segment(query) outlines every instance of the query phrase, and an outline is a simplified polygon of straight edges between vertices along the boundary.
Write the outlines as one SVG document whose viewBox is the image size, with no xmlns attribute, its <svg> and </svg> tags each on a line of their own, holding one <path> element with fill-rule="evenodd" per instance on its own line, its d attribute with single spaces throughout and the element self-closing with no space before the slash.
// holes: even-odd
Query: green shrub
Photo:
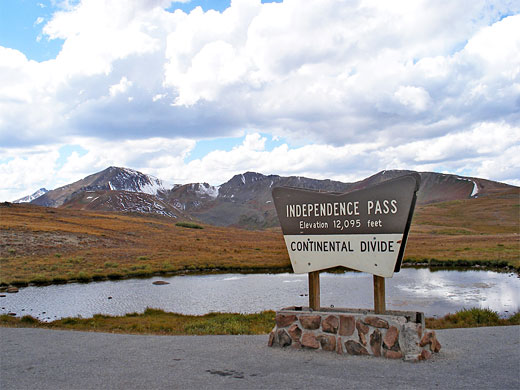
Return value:
<svg viewBox="0 0 520 390">
<path fill-rule="evenodd" d="M 500 319 L 498 313 L 488 308 L 483 309 L 479 308 L 462 309 L 454 314 L 450 314 L 438 319 L 427 319 L 427 327 L 436 329 L 451 328 L 464 328 L 486 326 L 494 326 L 505 325 L 507 320 Z"/>
<path fill-rule="evenodd" d="M 57 284 L 63 284 L 67 282 L 67 279 L 63 277 L 59 276 L 57 276 L 52 278 L 52 283 Z"/>
<path fill-rule="evenodd" d="M 29 315 L 25 315 L 27 316 L 23 316 L 20 320 L 21 323 L 26 324 L 35 324 L 39 323 L 39 320 Z"/>
<path fill-rule="evenodd" d="M 11 283 L 12 285 L 18 287 L 27 287 L 29 283 L 25 280 L 21 279 L 16 279 L 12 282 Z"/>
<path fill-rule="evenodd" d="M 40 274 L 38 274 L 34 276 L 36 277 L 31 278 L 30 283 L 32 283 L 38 285 L 48 284 L 49 283 L 49 279 L 46 277 Z"/>
<path fill-rule="evenodd" d="M 67 317 L 67 318 L 62 319 L 60 322 L 64 325 L 73 325 L 77 324 L 79 320 L 76 318 Z"/>
<path fill-rule="evenodd" d="M 203 229 L 203 227 L 197 224 L 189 222 L 178 222 L 177 224 L 176 222 L 176 226 L 188 228 L 199 229 Z"/>
<path fill-rule="evenodd" d="M 78 281 L 83 283 L 88 282 L 92 280 L 92 278 L 88 273 L 81 271 L 80 271 L 77 276 L 77 279 Z"/>
<path fill-rule="evenodd" d="M 498 324 L 499 320 L 499 316 L 498 313 L 488 308 L 483 309 L 477 308 L 473 308 L 469 309 L 464 309 L 458 312 L 457 314 L 461 321 L 468 324 L 475 325 L 483 325 L 490 326 Z"/>
<path fill-rule="evenodd" d="M 520 312 L 517 312 L 509 318 L 508 317 L 508 322 L 512 325 L 520 325 Z"/>
</svg>

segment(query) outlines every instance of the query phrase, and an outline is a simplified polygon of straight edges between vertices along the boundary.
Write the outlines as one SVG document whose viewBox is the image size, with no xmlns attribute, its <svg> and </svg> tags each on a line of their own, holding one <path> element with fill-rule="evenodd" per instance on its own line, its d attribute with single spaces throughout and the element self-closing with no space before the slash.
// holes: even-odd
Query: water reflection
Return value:
<svg viewBox="0 0 520 390">
<path fill-rule="evenodd" d="M 138 279 L 81 284 L 71 284 L 42 287 L 30 287 L 22 289 L 16 294 L 8 294 L 0 299 L 0 313 L 14 312 L 19 316 L 27 314 L 47 320 L 70 316 L 90 317 L 96 313 L 118 315 L 133 312 L 142 312 L 147 306 L 188 314 L 203 314 L 214 311 L 249 313 L 295 305 L 307 306 L 307 275 L 285 274 L 234 274 L 179 276 L 166 278 Z M 428 316 L 439 316 L 465 308 L 476 307 L 489 308 L 503 314 L 516 312 L 520 305 L 520 280 L 516 275 L 482 271 L 443 271 L 431 272 L 427 269 L 404 269 L 386 281 L 387 309 L 423 311 Z M 321 273 L 321 306 L 359 308 L 373 308 L 372 274 L 354 272 L 342 273 Z M 151 284 L 158 280 L 165 280 L 171 284 L 158 286 Z"/>
</svg>

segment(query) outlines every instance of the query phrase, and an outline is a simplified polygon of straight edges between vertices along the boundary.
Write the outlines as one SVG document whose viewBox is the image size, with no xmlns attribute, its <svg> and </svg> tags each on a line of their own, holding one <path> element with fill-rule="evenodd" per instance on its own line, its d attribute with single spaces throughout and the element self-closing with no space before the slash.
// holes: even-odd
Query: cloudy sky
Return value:
<svg viewBox="0 0 520 390">
<path fill-rule="evenodd" d="M 516 1 L 283 0 L 278 2 L 254 0 L 125 0 L 0 0 L 0 200 L 12 200 L 44 187 L 52 189 L 114 165 L 132 168 L 158 177 L 169 183 L 206 182 L 217 185 L 244 171 L 356 181 L 384 169 L 412 169 L 481 177 L 520 185 L 520 3 Z"/>
</svg>

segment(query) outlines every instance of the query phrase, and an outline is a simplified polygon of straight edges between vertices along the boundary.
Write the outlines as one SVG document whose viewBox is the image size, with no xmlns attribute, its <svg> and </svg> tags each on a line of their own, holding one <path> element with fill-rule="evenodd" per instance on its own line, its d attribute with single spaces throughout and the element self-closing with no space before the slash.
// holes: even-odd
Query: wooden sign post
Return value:
<svg viewBox="0 0 520 390">
<path fill-rule="evenodd" d="M 319 271 L 308 272 L 309 292 L 309 306 L 311 309 L 316 311 L 320 309 L 321 305 L 320 304 L 320 279 Z"/>
<path fill-rule="evenodd" d="M 373 274 L 374 297 L 374 310 L 376 314 L 384 314 L 386 310 L 385 295 L 385 278 Z"/>
</svg>

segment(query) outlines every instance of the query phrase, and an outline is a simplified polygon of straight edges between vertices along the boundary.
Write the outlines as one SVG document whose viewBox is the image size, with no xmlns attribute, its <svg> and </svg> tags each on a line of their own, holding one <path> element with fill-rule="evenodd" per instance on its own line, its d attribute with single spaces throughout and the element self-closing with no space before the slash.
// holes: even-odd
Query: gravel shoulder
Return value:
<svg viewBox="0 0 520 390">
<path fill-rule="evenodd" d="M 218 389 L 273 389 L 332 388 L 359 389 L 371 388 L 384 389 L 520 389 L 520 326 L 441 330 L 436 331 L 443 350 L 430 361 L 417 363 L 362 357 L 339 356 L 333 353 L 273 348 L 267 347 L 268 336 L 155 336 L 129 335 L 37 329 L 0 328 L 0 388 L 4 390 L 13 389 Z"/>
</svg>

